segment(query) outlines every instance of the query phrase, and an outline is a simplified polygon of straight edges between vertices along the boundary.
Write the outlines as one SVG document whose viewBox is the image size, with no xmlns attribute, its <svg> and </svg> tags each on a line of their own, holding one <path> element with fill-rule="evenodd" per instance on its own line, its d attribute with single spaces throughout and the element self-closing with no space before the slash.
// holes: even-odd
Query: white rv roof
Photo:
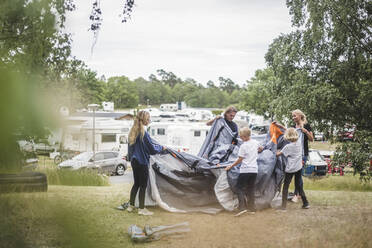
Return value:
<svg viewBox="0 0 372 248">
<path fill-rule="evenodd" d="M 130 128 L 132 125 L 132 121 L 126 121 L 109 119 L 107 120 L 99 120 L 95 122 L 95 128 L 98 129 L 115 129 Z M 93 127 L 93 125 L 92 121 L 87 121 L 82 125 L 82 129 L 92 129 Z"/>
<path fill-rule="evenodd" d="M 184 127 L 190 128 L 208 130 L 210 129 L 210 126 L 208 126 L 203 122 L 153 122 L 151 123 L 150 123 L 149 127 L 161 127 L 176 128 L 174 129 L 181 128 L 186 128 Z"/>
</svg>

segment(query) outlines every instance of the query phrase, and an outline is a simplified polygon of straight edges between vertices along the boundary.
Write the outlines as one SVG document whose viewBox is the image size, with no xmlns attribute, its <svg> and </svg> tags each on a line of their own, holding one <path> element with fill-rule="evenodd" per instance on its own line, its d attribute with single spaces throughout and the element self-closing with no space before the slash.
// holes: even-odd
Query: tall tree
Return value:
<svg viewBox="0 0 372 248">
<path fill-rule="evenodd" d="M 240 107 L 245 109 L 248 111 L 252 111 L 267 118 L 273 119 L 278 104 L 276 98 L 279 92 L 278 88 L 280 85 L 278 78 L 274 77 L 274 72 L 269 68 L 262 70 L 257 70 L 254 77 L 250 80 L 248 85 L 245 89 L 242 94 L 242 100 L 240 103 Z"/>
<path fill-rule="evenodd" d="M 66 12 L 73 10 L 75 7 L 72 0 L 41 0 L 37 1 L 19 0 L 3 0 L 0 4 L 0 60 L 6 64 L 15 64 L 25 72 L 30 73 L 41 73 L 42 75 L 49 74 L 52 70 L 55 76 L 60 76 L 66 65 L 67 60 L 70 55 L 71 50 L 70 46 L 71 42 L 70 35 L 61 31 L 64 28 Z"/>
<path fill-rule="evenodd" d="M 239 89 L 239 85 L 235 84 L 230 78 L 227 78 L 219 77 L 219 87 L 223 90 L 230 94 L 236 89 Z"/>
<path fill-rule="evenodd" d="M 178 83 L 182 82 L 183 81 L 174 74 L 175 73 L 169 72 L 164 71 L 166 70 L 160 69 L 158 70 L 157 71 L 158 75 L 160 76 L 161 80 L 163 83 L 168 85 L 172 88 Z"/>
<path fill-rule="evenodd" d="M 130 81 L 127 77 L 123 76 L 119 77 L 113 77 L 109 78 L 107 84 L 106 99 L 113 102 L 117 108 L 130 108 L 137 107 L 139 102 L 138 99 L 139 99 L 138 94 L 137 88 L 134 82 Z"/>
<path fill-rule="evenodd" d="M 372 20 L 371 16 L 372 6 L 371 1 L 356 0 L 352 1 L 311 0 L 307 1 L 286 1 L 293 17 L 292 20 L 293 26 L 299 30 L 287 35 L 282 35 L 272 43 L 266 56 L 267 63 L 273 67 L 275 73 L 281 80 L 286 93 L 294 92 L 305 95 L 306 106 L 313 106 L 310 110 L 318 121 L 325 120 L 332 121 L 333 125 L 343 126 L 345 122 L 356 124 L 359 129 L 372 130 L 369 121 L 372 117 L 371 93 L 372 83 L 372 41 L 371 32 Z M 319 111 L 315 111 L 315 106 L 319 104 L 320 97 L 328 100 Z"/>
<path fill-rule="evenodd" d="M 44 136 L 48 133 L 45 127 L 51 123 L 51 119 L 46 117 L 55 116 L 48 110 L 49 102 L 45 99 L 51 91 L 47 91 L 45 86 L 50 85 L 51 80 L 60 79 L 64 74 L 70 53 L 70 39 L 69 35 L 61 31 L 64 26 L 66 12 L 74 9 L 73 3 L 68 0 L 2 0 L 0 4 L 0 75 L 0 112 L 2 119 L 0 127 L 1 144 L 0 157 L 0 170 L 14 170 L 19 158 L 15 143 L 15 134 L 27 139 Z"/>
<path fill-rule="evenodd" d="M 342 0 L 338 1 L 326 0 L 316 0 L 298 1 L 286 0 L 292 17 L 292 24 L 297 30 L 289 34 L 284 34 L 273 41 L 265 57 L 268 64 L 273 69 L 275 76 L 279 78 L 281 87 L 280 94 L 276 95 L 279 108 L 276 112 L 278 116 L 286 116 L 285 111 L 294 107 L 301 108 L 325 130 L 331 124 L 339 128 L 343 128 L 345 124 L 355 124 L 358 130 L 372 134 L 372 128 L 369 122 L 372 118 L 372 27 L 372 2 L 365 0 Z M 358 141 L 363 147 L 370 146 L 365 150 L 371 154 L 371 147 L 366 139 L 367 135 L 363 134 Z M 361 172 L 360 168 L 366 168 L 369 161 L 365 160 L 361 166 L 360 161 L 354 160 L 356 171 Z"/>
</svg>

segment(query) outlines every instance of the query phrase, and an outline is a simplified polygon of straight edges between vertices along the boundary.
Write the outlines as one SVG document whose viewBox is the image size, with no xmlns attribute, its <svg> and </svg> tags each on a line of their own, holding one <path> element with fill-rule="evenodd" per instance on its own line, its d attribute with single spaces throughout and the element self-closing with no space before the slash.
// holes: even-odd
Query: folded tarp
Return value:
<svg viewBox="0 0 372 248">
<path fill-rule="evenodd" d="M 235 194 L 236 190 L 237 179 L 239 174 L 239 165 L 226 172 L 223 168 L 233 163 L 237 158 L 239 147 L 242 142 L 236 133 L 233 132 L 222 118 L 215 121 L 210 130 L 197 156 L 168 149 L 160 154 L 154 155 L 150 157 L 149 180 L 145 205 L 150 206 L 157 205 L 168 211 L 175 212 L 190 212 L 199 211 L 209 213 L 216 213 L 224 209 L 230 211 L 236 209 L 238 204 L 237 198 Z M 256 188 L 255 195 L 257 209 L 267 208 L 271 206 L 272 201 L 279 191 L 283 176 L 284 162 L 281 158 L 277 159 L 275 154 L 278 147 L 282 147 L 284 143 L 283 136 L 275 137 L 274 142 L 272 141 L 273 131 L 270 130 L 271 134 L 256 136 L 252 136 L 252 138 L 258 140 L 266 149 L 258 155 L 258 175 L 256 181 Z M 222 166 L 215 166 L 220 163 Z"/>
</svg>

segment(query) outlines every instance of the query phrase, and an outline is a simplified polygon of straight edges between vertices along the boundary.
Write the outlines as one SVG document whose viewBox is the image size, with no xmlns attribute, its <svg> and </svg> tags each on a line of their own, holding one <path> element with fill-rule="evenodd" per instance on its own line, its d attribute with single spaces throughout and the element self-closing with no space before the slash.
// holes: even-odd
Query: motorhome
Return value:
<svg viewBox="0 0 372 248">
<path fill-rule="evenodd" d="M 160 110 L 163 111 L 177 111 L 178 109 L 178 108 L 177 104 L 161 104 L 160 106 Z"/>
<path fill-rule="evenodd" d="M 249 122 L 250 120 L 249 113 L 245 111 L 238 111 L 236 114 L 235 118 L 233 119 L 236 121 L 242 121 Z"/>
<path fill-rule="evenodd" d="M 181 111 L 178 111 L 178 113 L 182 113 L 189 116 L 189 120 L 194 121 L 204 121 L 209 120 L 214 118 L 214 117 L 213 113 L 209 110 L 207 109 L 203 109 L 189 108 Z"/>
<path fill-rule="evenodd" d="M 106 101 L 102 102 L 102 105 L 103 111 L 107 111 L 112 112 L 114 111 L 114 102 L 104 102 Z"/>
<path fill-rule="evenodd" d="M 175 150 L 192 154 L 197 155 L 208 133 L 210 126 L 208 126 L 204 123 L 178 122 L 154 122 L 149 125 L 148 130 L 151 137 L 159 143 Z"/>
<path fill-rule="evenodd" d="M 249 125 L 250 127 L 260 125 L 269 125 L 271 122 L 270 121 L 265 119 L 264 116 L 258 115 L 252 113 L 250 114 L 249 115 Z"/>
<path fill-rule="evenodd" d="M 87 120 L 81 124 L 69 125 L 65 128 L 64 138 L 63 143 L 64 149 L 82 152 L 85 151 L 92 151 L 94 146 L 95 150 L 105 151 L 106 150 L 113 150 L 118 151 L 125 155 L 127 154 L 127 147 L 129 130 L 132 125 L 132 121 L 120 120 L 116 120 L 104 118 L 96 118 L 93 128 L 93 119 Z"/>
</svg>

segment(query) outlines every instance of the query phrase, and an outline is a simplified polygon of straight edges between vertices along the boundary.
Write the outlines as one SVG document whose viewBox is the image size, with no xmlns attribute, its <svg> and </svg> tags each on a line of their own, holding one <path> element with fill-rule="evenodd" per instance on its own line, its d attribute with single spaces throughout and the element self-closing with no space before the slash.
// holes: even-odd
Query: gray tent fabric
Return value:
<svg viewBox="0 0 372 248">
<path fill-rule="evenodd" d="M 237 133 L 233 133 L 223 118 L 216 120 L 212 126 L 197 156 L 182 152 L 178 152 L 168 148 L 160 154 L 150 156 L 149 179 L 145 204 L 147 206 L 159 206 L 167 211 L 183 213 L 190 212 L 202 212 L 215 214 L 222 210 L 232 211 L 237 208 L 238 202 L 236 194 L 236 187 L 240 164 L 227 172 L 223 169 L 237 160 L 239 147 L 242 143 Z M 277 148 L 282 147 L 285 142 L 281 135 L 275 145 L 271 140 L 270 134 L 266 135 L 252 136 L 252 138 L 258 140 L 266 149 L 258 155 L 258 173 L 256 181 L 256 189 L 255 193 L 256 207 L 262 209 L 271 207 L 273 199 L 278 196 L 283 178 L 285 161 L 280 157 L 277 159 L 275 155 Z M 222 166 L 216 166 L 219 162 Z"/>
</svg>

